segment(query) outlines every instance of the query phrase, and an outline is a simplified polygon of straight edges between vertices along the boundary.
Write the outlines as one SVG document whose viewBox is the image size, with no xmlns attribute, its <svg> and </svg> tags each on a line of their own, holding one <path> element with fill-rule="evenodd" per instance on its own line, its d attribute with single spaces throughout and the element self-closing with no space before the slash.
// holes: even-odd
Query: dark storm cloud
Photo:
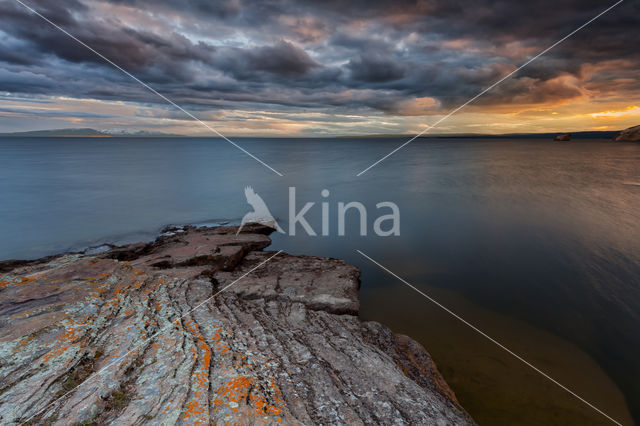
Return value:
<svg viewBox="0 0 640 426">
<path fill-rule="evenodd" d="M 215 61 L 218 67 L 231 74 L 239 80 L 249 79 L 265 73 L 287 77 L 293 77 L 305 75 L 311 70 L 319 66 L 305 51 L 288 42 L 282 41 L 273 46 L 262 46 L 248 49 L 232 48 L 220 49 Z"/>
<path fill-rule="evenodd" d="M 379 82 L 385 82 L 397 80 L 403 77 L 405 73 L 404 67 L 396 60 L 376 54 L 366 54 L 350 61 L 347 67 L 351 70 L 352 76 L 355 80 L 374 83 Z"/>
<path fill-rule="evenodd" d="M 28 4 L 127 70 L 176 101 L 197 108 L 226 108 L 242 104 L 274 109 L 301 108 L 335 111 L 381 111 L 388 114 L 405 114 L 407 99 L 434 98 L 443 110 L 462 103 L 608 6 L 597 0 L 534 0 L 525 4 L 508 0 L 496 1 L 337 1 L 311 2 L 287 0 L 250 1 L 160 0 L 37 0 Z M 162 102 L 92 53 L 11 0 L 0 3 L 0 91 L 151 102 Z M 636 73 L 640 62 L 637 4 L 624 3 L 516 75 L 510 82 L 477 101 L 476 105 L 529 104 L 561 101 L 582 95 L 566 76 L 576 79 L 595 93 L 607 96 L 607 87 L 640 92 Z M 617 68 L 596 65 L 622 59 Z M 615 77 L 605 78 L 601 74 L 615 70 Z"/>
<path fill-rule="evenodd" d="M 111 3 L 142 8 L 148 10 L 161 8 L 162 9 L 177 10 L 200 16 L 205 16 L 226 19 L 232 18 L 239 15 L 242 9 L 242 3 L 239 1 L 221 1 L 199 0 L 112 0 Z"/>
</svg>

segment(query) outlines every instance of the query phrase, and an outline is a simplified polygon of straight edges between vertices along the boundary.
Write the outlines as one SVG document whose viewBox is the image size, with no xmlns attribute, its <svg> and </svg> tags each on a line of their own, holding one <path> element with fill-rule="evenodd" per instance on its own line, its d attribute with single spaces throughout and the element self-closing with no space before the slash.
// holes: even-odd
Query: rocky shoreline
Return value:
<svg viewBox="0 0 640 426">
<path fill-rule="evenodd" d="M 170 229 L 152 243 L 133 244 L 93 254 L 66 254 L 37 260 L 0 262 L 0 423 L 5 424 L 272 424 L 338 424 L 473 424 L 422 345 L 375 322 L 362 322 L 358 317 L 359 270 L 340 260 L 265 251 L 270 243 L 269 228 L 252 224 L 236 235 L 237 227 Z"/>
</svg>

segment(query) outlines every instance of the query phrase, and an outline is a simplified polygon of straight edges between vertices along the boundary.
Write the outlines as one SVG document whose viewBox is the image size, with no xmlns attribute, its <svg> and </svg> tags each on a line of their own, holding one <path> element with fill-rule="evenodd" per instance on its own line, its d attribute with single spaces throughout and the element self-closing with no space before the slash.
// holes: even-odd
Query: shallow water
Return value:
<svg viewBox="0 0 640 426">
<path fill-rule="evenodd" d="M 288 187 L 295 185 L 298 209 L 306 202 L 316 203 L 305 217 L 319 234 L 323 201 L 328 203 L 330 236 L 309 237 L 298 226 L 296 237 L 274 234 L 274 248 L 300 253 L 339 257 L 362 268 L 362 316 L 384 322 L 419 339 L 432 354 L 463 403 L 479 419 L 513 424 L 513 413 L 494 401 L 506 401 L 531 413 L 529 417 L 543 423 L 600 422 L 605 418 L 575 399 L 553 408 L 549 401 L 564 398 L 548 389 L 544 378 L 522 366 L 516 373 L 510 355 L 497 351 L 487 356 L 483 339 L 470 337 L 468 329 L 433 313 L 439 309 L 355 253 L 358 248 L 424 291 L 440 294 L 459 314 L 555 374 L 563 375 L 562 381 L 613 416 L 629 422 L 626 411 L 615 395 L 619 387 L 636 422 L 640 422 L 640 260 L 640 145 L 591 140 L 559 143 L 544 140 L 438 139 L 416 142 L 358 178 L 355 174 L 404 141 L 383 139 L 239 140 L 246 148 L 286 175 L 281 178 L 224 142 L 213 139 L 20 139 L 0 139 L 0 258 L 30 258 L 104 243 L 150 239 L 166 224 L 238 221 L 249 209 L 242 190 L 249 184 L 260 194 L 283 226 L 287 228 Z M 382 201 L 394 201 L 401 211 L 401 236 L 379 237 L 372 233 L 372 223 L 381 214 L 374 205 Z M 367 207 L 369 236 L 360 236 L 357 218 L 351 211 L 347 218 L 346 236 L 337 236 L 337 202 L 360 201 Z M 528 382 L 519 384 L 522 393 L 510 378 L 517 377 Z M 320 196 L 322 188 L 331 191 L 327 199 Z M 476 348 L 488 362 L 473 356 Z M 505 366 L 504 371 L 491 365 L 493 361 Z"/>
</svg>

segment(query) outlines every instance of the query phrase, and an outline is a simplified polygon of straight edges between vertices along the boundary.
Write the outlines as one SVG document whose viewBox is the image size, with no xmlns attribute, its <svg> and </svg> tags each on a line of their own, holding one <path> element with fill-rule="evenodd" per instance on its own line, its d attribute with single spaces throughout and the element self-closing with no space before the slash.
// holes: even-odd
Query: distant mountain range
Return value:
<svg viewBox="0 0 640 426">
<path fill-rule="evenodd" d="M 179 137 L 182 135 L 171 134 L 159 132 L 153 132 L 141 130 L 112 129 L 98 130 L 90 128 L 67 128 L 63 129 L 57 129 L 21 132 L 7 133 L 0 133 L 0 137 L 87 137 Z"/>
<path fill-rule="evenodd" d="M 116 137 L 188 137 L 183 135 L 141 130 L 110 129 L 98 130 L 90 128 L 68 128 L 64 129 L 45 130 L 9 133 L 0 133 L 0 137 Z M 465 134 L 427 134 L 420 136 L 420 139 L 425 138 L 527 138 L 542 138 L 551 139 L 564 132 L 548 132 L 546 133 L 519 133 L 492 135 L 490 134 L 477 134 L 473 133 Z M 612 139 L 621 132 L 619 131 L 584 131 L 580 132 L 571 132 L 573 139 Z M 350 136 L 337 136 L 348 138 L 409 138 L 414 135 L 400 134 L 374 134 L 372 135 Z"/>
</svg>

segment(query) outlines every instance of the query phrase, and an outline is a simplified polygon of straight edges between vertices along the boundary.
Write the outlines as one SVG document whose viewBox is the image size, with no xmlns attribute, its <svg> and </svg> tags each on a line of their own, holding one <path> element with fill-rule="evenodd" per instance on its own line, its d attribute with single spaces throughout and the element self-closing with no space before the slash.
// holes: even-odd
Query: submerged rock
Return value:
<svg viewBox="0 0 640 426">
<path fill-rule="evenodd" d="M 408 337 L 394 334 L 382 324 L 358 320 L 359 270 L 340 260 L 263 251 L 270 243 L 268 228 L 248 225 L 238 236 L 234 227 L 184 228 L 180 233 L 166 233 L 152 243 L 130 245 L 92 254 L 70 254 L 25 262 L 0 262 L 0 423 L 105 424 L 286 423 L 473 424 L 473 420 L 464 412 L 424 348 Z"/>
<path fill-rule="evenodd" d="M 616 136 L 614 137 L 614 141 L 640 141 L 640 124 L 626 129 L 622 131 Z"/>
</svg>

